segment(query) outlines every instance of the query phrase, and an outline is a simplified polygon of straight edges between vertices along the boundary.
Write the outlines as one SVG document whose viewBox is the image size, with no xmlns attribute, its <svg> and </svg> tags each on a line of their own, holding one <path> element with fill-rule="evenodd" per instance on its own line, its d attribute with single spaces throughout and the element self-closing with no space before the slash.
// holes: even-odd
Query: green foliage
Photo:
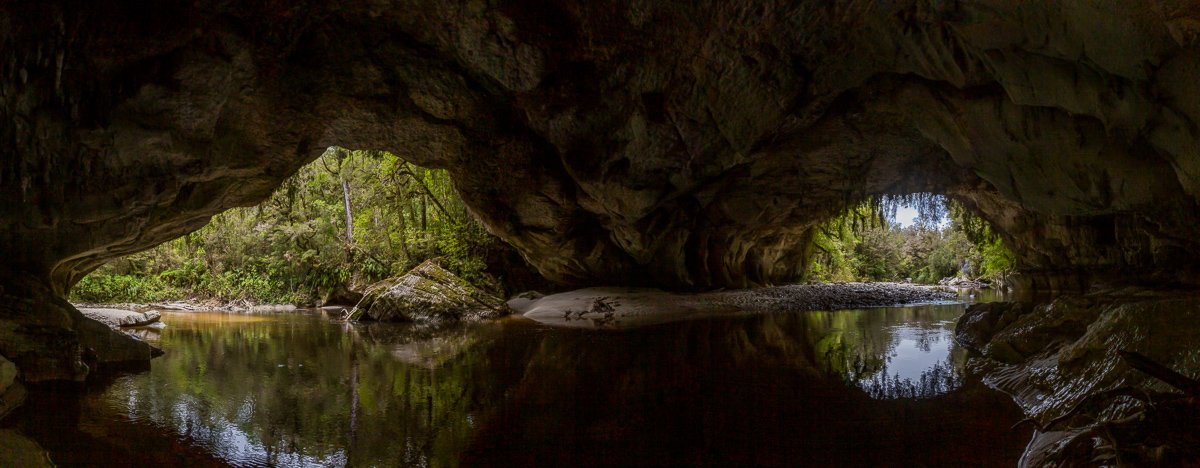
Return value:
<svg viewBox="0 0 1200 468">
<path fill-rule="evenodd" d="M 982 250 L 982 272 L 985 277 L 996 278 L 1003 281 L 1007 280 L 1007 276 L 1014 271 L 1016 263 L 1015 255 L 1007 248 L 1006 248 L 998 236 L 993 239 L 985 243 Z"/>
<path fill-rule="evenodd" d="M 418 167 L 391 153 L 331 148 L 324 155 L 285 181 L 270 198 L 257 207 L 233 209 L 214 217 L 207 226 L 181 238 L 106 265 L 80 282 L 71 293 L 74 300 L 93 302 L 143 302 L 189 298 L 250 301 L 264 303 L 313 303 L 332 288 L 348 283 L 365 284 L 402 273 L 427 259 L 440 256 L 448 269 L 475 283 L 490 283 L 483 260 L 496 241 L 466 209 L 445 171 Z"/>
<path fill-rule="evenodd" d="M 876 197 L 859 204 L 842 215 L 815 227 L 807 272 L 809 280 L 826 281 L 886 281 L 909 280 L 921 283 L 935 283 L 945 277 L 962 276 L 1003 281 L 1015 268 L 1015 257 L 985 221 L 961 205 L 932 194 L 921 193 L 898 197 Z M 902 228 L 891 220 L 899 206 L 916 207 L 918 216 L 914 225 Z M 949 225 L 940 226 L 942 218 L 949 218 Z"/>
<path fill-rule="evenodd" d="M 178 289 L 166 284 L 157 276 L 146 277 L 142 276 L 122 274 L 104 274 L 100 275 L 90 275 L 84 278 L 77 284 L 72 292 L 75 300 L 87 302 L 132 302 L 143 301 L 152 302 L 177 298 L 180 293 Z"/>
</svg>

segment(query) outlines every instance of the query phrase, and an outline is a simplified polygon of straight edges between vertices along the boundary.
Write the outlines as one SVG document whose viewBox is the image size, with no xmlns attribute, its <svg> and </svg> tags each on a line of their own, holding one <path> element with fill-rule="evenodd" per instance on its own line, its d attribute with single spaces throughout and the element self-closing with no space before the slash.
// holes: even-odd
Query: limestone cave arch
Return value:
<svg viewBox="0 0 1200 468">
<path fill-rule="evenodd" d="M 0 242 L 3 334 L 0 353 L 42 371 L 31 380 L 78 378 L 77 312 L 60 297 L 72 283 L 107 260 L 143 249 L 201 227 L 213 213 L 263 200 L 278 183 L 329 146 L 388 149 L 424 166 L 447 169 L 476 215 L 550 279 L 565 283 L 621 283 L 697 289 L 777 282 L 793 277 L 807 228 L 857 199 L 879 193 L 941 192 L 973 208 L 1011 239 L 1033 289 L 1077 289 L 1098 281 L 1196 284 L 1195 260 L 1200 257 L 1200 40 L 1195 2 L 905 2 L 551 2 L 547 4 L 410 1 L 348 4 L 185 2 L 29 2 L 0 4 L 0 142 Z"/>
</svg>

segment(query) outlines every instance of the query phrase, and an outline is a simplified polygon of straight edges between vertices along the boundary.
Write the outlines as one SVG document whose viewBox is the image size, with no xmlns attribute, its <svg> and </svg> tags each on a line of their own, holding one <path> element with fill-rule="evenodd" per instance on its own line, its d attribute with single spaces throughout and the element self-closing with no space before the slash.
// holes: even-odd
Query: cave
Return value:
<svg viewBox="0 0 1200 468">
<path fill-rule="evenodd" d="M 941 193 L 989 221 L 1018 257 L 1021 294 L 1043 301 L 1104 290 L 1169 290 L 1191 298 L 1200 277 L 1200 3 L 1191 0 L 1138 2 L 1033 2 L 904 0 L 893 2 L 494 2 L 406 1 L 332 4 L 305 2 L 7 2 L 0 6 L 0 143 L 0 298 L 0 353 L 16 364 L 26 382 L 83 380 L 88 370 L 81 362 L 82 316 L 63 297 L 77 281 L 106 262 L 196 230 L 223 210 L 258 203 L 291 174 L 332 146 L 389 150 L 423 166 L 448 170 L 470 211 L 548 280 L 566 286 L 643 286 L 690 292 L 784 284 L 802 277 L 810 228 L 871 196 Z M 1191 334 L 1178 346 L 1196 350 Z"/>
</svg>

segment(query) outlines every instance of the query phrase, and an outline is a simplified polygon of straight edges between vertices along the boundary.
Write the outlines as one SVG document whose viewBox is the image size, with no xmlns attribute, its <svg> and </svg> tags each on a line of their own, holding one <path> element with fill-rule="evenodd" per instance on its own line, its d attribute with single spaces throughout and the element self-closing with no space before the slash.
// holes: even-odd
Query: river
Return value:
<svg viewBox="0 0 1200 468">
<path fill-rule="evenodd" d="M 320 310 L 256 315 L 209 312 L 164 312 L 165 329 L 142 333 L 166 351 L 147 371 L 114 375 L 90 384 L 79 399 L 72 389 L 42 389 L 11 422 L 50 451 L 54 462 L 63 465 L 412 466 L 589 466 L 594 465 L 807 466 L 1013 466 L 1029 438 L 1029 429 L 1009 429 L 1022 415 L 1007 397 L 984 387 L 966 373 L 967 354 L 951 338 L 964 303 L 902 307 L 760 315 L 685 321 L 621 331 L 553 328 L 517 317 L 489 323 L 432 329 L 392 324 L 353 325 Z"/>
</svg>

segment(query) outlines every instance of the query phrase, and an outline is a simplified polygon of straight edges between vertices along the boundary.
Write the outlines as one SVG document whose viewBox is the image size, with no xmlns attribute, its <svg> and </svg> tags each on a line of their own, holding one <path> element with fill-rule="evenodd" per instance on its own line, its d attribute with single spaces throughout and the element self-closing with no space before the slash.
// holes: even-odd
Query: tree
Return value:
<svg viewBox="0 0 1200 468">
<path fill-rule="evenodd" d="M 116 300 L 137 302 L 188 297 L 228 300 L 245 299 L 260 302 L 313 302 L 335 287 L 351 284 L 365 284 L 406 271 L 427 258 L 444 257 L 448 268 L 468 279 L 486 286 L 495 282 L 482 273 L 487 255 L 496 242 L 468 212 L 445 171 L 419 167 L 394 154 L 380 151 L 357 151 L 334 147 L 283 183 L 268 200 L 256 207 L 233 209 L 214 217 L 207 227 L 182 238 L 106 266 L 84 279 L 75 290 L 76 299 L 100 302 Z"/>
<path fill-rule="evenodd" d="M 917 282 L 932 283 L 949 276 L 962 275 L 1004 281 L 1015 266 L 1015 258 L 986 222 L 958 203 L 933 194 L 914 194 L 898 197 L 874 197 L 851 208 L 842 215 L 814 227 L 807 270 L 807 279 L 822 281 L 871 281 L 909 279 Z M 915 225 L 902 228 L 893 221 L 898 206 L 917 207 L 918 215 Z"/>
</svg>

